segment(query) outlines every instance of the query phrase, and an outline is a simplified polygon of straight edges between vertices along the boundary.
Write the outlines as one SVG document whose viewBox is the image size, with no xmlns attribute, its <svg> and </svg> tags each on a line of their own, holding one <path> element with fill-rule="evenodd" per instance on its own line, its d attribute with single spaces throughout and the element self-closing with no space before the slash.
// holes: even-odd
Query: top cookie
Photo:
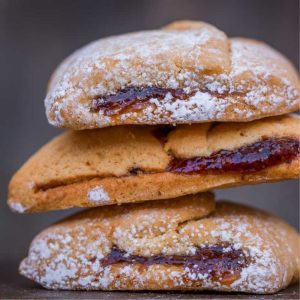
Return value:
<svg viewBox="0 0 300 300">
<path fill-rule="evenodd" d="M 300 85 L 297 73 L 289 61 L 275 50 L 263 43 L 253 40 L 241 38 L 229 38 L 215 27 L 202 22 L 179 21 L 159 30 L 138 32 L 102 39 L 92 43 L 75 52 L 60 65 L 52 77 L 45 103 L 48 120 L 53 126 L 77 129 L 87 129 L 126 124 L 161 124 L 192 123 L 212 121 L 248 121 L 269 116 L 284 114 L 298 109 L 300 101 Z"/>
</svg>

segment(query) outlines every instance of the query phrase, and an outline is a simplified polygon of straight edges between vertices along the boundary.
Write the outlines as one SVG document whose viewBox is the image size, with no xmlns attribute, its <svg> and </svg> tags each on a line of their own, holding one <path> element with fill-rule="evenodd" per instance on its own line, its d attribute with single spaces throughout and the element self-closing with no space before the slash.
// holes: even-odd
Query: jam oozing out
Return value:
<svg viewBox="0 0 300 300">
<path fill-rule="evenodd" d="M 128 111 L 137 111 L 141 110 L 145 108 L 148 100 L 155 97 L 158 101 L 163 100 L 169 93 L 172 97 L 170 101 L 185 100 L 189 98 L 194 95 L 197 91 L 186 92 L 181 88 L 174 89 L 170 88 L 164 88 L 155 86 L 143 87 L 139 87 L 129 86 L 125 88 L 120 90 L 115 93 L 108 95 L 102 95 L 92 100 L 91 109 L 90 107 L 91 112 L 97 112 L 101 110 L 105 116 L 111 116 L 124 113 Z M 199 91 L 208 93 L 215 97 L 219 98 L 223 98 L 228 96 L 228 92 L 220 93 L 211 91 L 204 88 Z M 243 93 L 236 92 L 232 92 L 231 95 L 234 96 L 239 96 Z"/>
<path fill-rule="evenodd" d="M 203 156 L 186 159 L 174 158 L 170 163 L 166 169 L 167 171 L 176 173 L 195 174 L 210 172 L 239 172 L 243 173 L 260 171 L 268 167 L 274 166 L 283 163 L 290 163 L 295 158 L 300 155 L 300 143 L 297 139 L 286 137 L 280 138 L 271 138 L 263 139 L 255 143 L 241 147 L 236 150 L 221 150 L 209 156 Z"/>
<path fill-rule="evenodd" d="M 138 264 L 146 267 L 147 266 L 155 264 L 180 265 L 186 269 L 187 267 L 189 273 L 202 274 L 206 274 L 212 280 L 221 282 L 228 285 L 238 278 L 242 269 L 247 266 L 249 262 L 242 250 L 233 248 L 225 245 L 218 245 L 216 246 L 207 246 L 199 248 L 193 255 L 163 255 L 147 257 L 131 255 L 117 248 L 113 248 L 109 255 L 101 261 L 102 266 L 106 266 L 118 263 L 123 263 Z"/>
<path fill-rule="evenodd" d="M 91 112 L 96 112 L 100 110 L 106 115 L 108 116 L 124 112 L 129 107 L 134 110 L 139 110 L 144 108 L 144 103 L 151 98 L 155 98 L 159 100 L 164 99 L 167 94 L 170 93 L 174 99 L 185 99 L 195 93 L 189 94 L 185 93 L 183 89 L 173 89 L 157 87 L 128 87 L 121 90 L 114 94 L 109 95 L 101 97 L 94 99 L 91 108 Z"/>
</svg>

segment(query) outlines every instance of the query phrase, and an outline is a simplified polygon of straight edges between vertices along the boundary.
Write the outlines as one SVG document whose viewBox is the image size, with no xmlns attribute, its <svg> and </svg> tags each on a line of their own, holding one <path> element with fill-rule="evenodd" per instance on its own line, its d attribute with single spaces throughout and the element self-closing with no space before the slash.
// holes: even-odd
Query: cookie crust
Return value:
<svg viewBox="0 0 300 300">
<path fill-rule="evenodd" d="M 13 210 L 19 212 L 29 212 L 44 211 L 77 207 L 89 207 L 140 201 L 172 198 L 218 188 L 260 183 L 295 178 L 299 177 L 300 169 L 299 146 L 292 161 L 283 156 L 280 163 L 263 168 L 258 171 L 214 172 L 195 173 L 191 174 L 167 171 L 168 167 L 174 158 L 185 159 L 210 155 L 221 150 L 231 151 L 267 138 L 291 138 L 299 144 L 299 117 L 292 115 L 269 118 L 247 123 L 227 123 L 182 125 L 163 131 L 163 135 L 159 137 L 156 132 L 157 128 L 149 127 L 122 127 L 65 133 L 52 141 L 35 154 L 16 174 L 12 179 L 9 186 L 9 198 L 8 203 Z"/>
<path fill-rule="evenodd" d="M 220 202 L 215 205 L 211 194 L 199 194 L 175 199 L 93 209 L 78 214 L 46 229 L 33 240 L 28 255 L 20 265 L 20 273 L 49 289 L 117 290 L 201 290 L 234 291 L 256 293 L 273 293 L 285 287 L 299 278 L 299 236 L 294 229 L 282 221 L 268 214 L 252 208 L 227 202 Z M 164 263 L 144 264 L 140 262 L 120 261 L 107 264 L 107 258 L 116 247 L 129 255 L 149 259 L 158 255 L 165 257 L 184 255 L 188 257 L 195 254 L 200 249 L 218 247 L 222 253 L 240 253 L 238 272 L 234 271 L 229 279 L 221 275 L 214 279 L 209 271 L 197 270 L 192 267 L 174 263 Z M 219 245 L 227 245 L 226 249 Z"/>
<path fill-rule="evenodd" d="M 52 76 L 45 102 L 47 116 L 50 123 L 55 126 L 76 129 L 91 129 L 115 125 L 136 124 L 174 124 L 219 121 L 243 122 L 288 113 L 299 109 L 300 85 L 297 73 L 289 61 L 282 55 L 264 43 L 244 38 L 228 38 L 225 33 L 204 22 L 179 21 L 159 30 L 145 31 L 107 38 L 96 41 L 79 50 L 63 61 Z M 119 110 L 126 103 L 125 109 Z"/>
</svg>

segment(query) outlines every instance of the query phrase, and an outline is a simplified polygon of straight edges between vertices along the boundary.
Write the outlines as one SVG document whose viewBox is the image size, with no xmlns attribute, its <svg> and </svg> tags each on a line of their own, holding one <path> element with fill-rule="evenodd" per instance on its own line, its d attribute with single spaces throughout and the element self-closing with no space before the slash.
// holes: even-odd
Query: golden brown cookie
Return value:
<svg viewBox="0 0 300 300">
<path fill-rule="evenodd" d="M 51 79 L 45 102 L 48 120 L 53 126 L 77 129 L 88 129 L 127 124 L 166 124 L 195 123 L 211 121 L 248 121 L 288 113 L 299 109 L 300 85 L 297 73 L 289 61 L 282 55 L 264 43 L 244 38 L 229 38 L 215 27 L 202 22 L 180 21 L 161 29 L 127 34 L 98 40 L 77 51 L 65 60 L 57 69 Z"/>
<path fill-rule="evenodd" d="M 299 177 L 300 170 L 299 145 L 300 133 L 299 129 L 300 121 L 299 117 L 290 115 L 274 117 L 246 123 L 213 123 L 185 125 L 174 127 L 123 126 L 83 131 L 69 131 L 57 137 L 32 156 L 14 176 L 9 184 L 9 204 L 12 209 L 19 212 L 29 212 L 44 211 L 74 207 L 90 207 L 119 203 L 172 198 L 217 188 L 274 181 Z"/>
<path fill-rule="evenodd" d="M 227 202 L 219 202 L 215 205 L 212 194 L 197 194 L 175 199 L 92 209 L 78 214 L 46 229 L 35 238 L 31 244 L 28 257 L 23 260 L 19 269 L 21 274 L 50 289 L 117 290 L 209 290 L 260 293 L 273 293 L 299 279 L 299 236 L 294 229 L 282 221 L 270 215 L 252 208 Z"/>
</svg>

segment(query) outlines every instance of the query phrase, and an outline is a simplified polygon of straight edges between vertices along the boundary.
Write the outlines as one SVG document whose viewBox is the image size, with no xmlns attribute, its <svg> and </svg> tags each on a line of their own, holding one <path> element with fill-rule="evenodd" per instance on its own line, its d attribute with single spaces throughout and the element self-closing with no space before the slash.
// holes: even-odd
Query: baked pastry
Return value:
<svg viewBox="0 0 300 300">
<path fill-rule="evenodd" d="M 129 202 L 172 198 L 217 188 L 273 181 L 299 177 L 300 169 L 300 158 L 299 133 L 300 118 L 294 115 L 285 115 L 244 123 L 211 123 L 187 125 L 180 125 L 176 127 L 122 126 L 83 131 L 69 131 L 54 139 L 34 155 L 16 174 L 12 179 L 9 186 L 9 204 L 12 209 L 19 212 L 29 212 L 44 211 L 74 207 L 87 207 Z"/>
<path fill-rule="evenodd" d="M 82 212 L 48 228 L 38 235 L 31 244 L 28 257 L 23 260 L 19 269 L 21 274 L 50 289 L 117 290 L 199 290 L 234 291 L 257 293 L 273 293 L 299 279 L 299 236 L 294 229 L 279 219 L 252 208 L 227 202 L 217 202 L 216 207 L 212 194 L 199 194 L 181 197 L 176 199 L 110 207 L 96 208 Z"/>
<path fill-rule="evenodd" d="M 244 38 L 229 38 L 217 28 L 202 22 L 180 21 L 159 30 L 145 31 L 117 36 L 98 40 L 77 51 L 65 60 L 57 69 L 51 79 L 45 102 L 48 120 L 53 126 L 77 129 L 89 129 L 124 124 L 171 124 L 214 121 L 246 121 L 288 113 L 299 109 L 300 99 L 300 84 L 296 71 L 289 61 L 279 53 L 264 43 Z"/>
</svg>

